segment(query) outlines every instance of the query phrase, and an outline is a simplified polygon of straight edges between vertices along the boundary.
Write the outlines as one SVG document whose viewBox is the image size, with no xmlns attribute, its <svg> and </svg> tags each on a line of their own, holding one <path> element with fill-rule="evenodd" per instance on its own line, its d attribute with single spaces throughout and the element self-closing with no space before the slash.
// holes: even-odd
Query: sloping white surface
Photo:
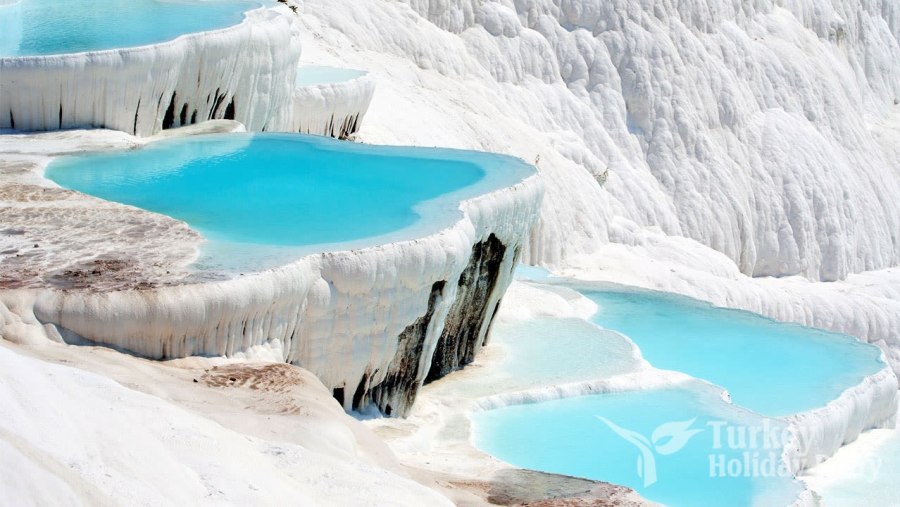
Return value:
<svg viewBox="0 0 900 507">
<path fill-rule="evenodd" d="M 228 504 L 283 505 L 287 504 L 332 505 L 337 501 L 355 505 L 450 505 L 449 501 L 427 488 L 376 467 L 280 442 L 276 434 L 269 441 L 236 432 L 156 397 L 134 391 L 94 373 L 29 358 L 0 345 L 0 405 L 4 406 L 0 426 L 0 489 L 3 501 L 12 505 L 219 505 Z"/>
<path fill-rule="evenodd" d="M 785 418 L 792 428 L 792 441 L 786 445 L 783 457 L 793 473 L 797 474 L 806 469 L 811 468 L 832 457 L 842 446 L 852 443 L 866 430 L 896 428 L 896 416 L 898 405 L 898 379 L 890 368 L 886 367 L 882 371 L 867 377 L 859 384 L 844 391 L 840 396 L 823 407 L 811 410 Z"/>
</svg>

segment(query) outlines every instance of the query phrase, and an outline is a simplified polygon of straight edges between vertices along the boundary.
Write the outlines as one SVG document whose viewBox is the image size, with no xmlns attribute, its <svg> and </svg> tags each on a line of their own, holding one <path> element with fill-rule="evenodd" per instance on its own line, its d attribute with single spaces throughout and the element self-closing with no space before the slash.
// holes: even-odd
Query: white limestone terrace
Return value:
<svg viewBox="0 0 900 507">
<path fill-rule="evenodd" d="M 146 137 L 166 129 L 214 119 L 231 119 L 239 121 L 252 131 L 287 131 L 291 128 L 292 95 L 300 51 L 295 23 L 296 13 L 288 7 L 268 1 L 247 4 L 263 6 L 247 11 L 241 23 L 223 28 L 184 34 L 171 40 L 124 48 L 91 50 L 64 54 L 36 54 L 0 53 L 0 128 L 22 131 L 41 131 L 80 128 L 108 128 Z M 10 34 L 6 33 L 0 43 L 7 44 Z M 109 16 L 97 16 L 98 20 L 109 22 Z M 15 9 L 20 5 L 13 4 L 0 8 Z"/>
<path fill-rule="evenodd" d="M 322 135 L 344 139 L 356 133 L 368 109 L 375 91 L 375 81 L 366 71 L 314 65 L 301 65 L 297 73 L 296 86 L 294 93 L 294 132 Z"/>
<path fill-rule="evenodd" d="M 299 364 L 317 375 L 347 409 L 362 409 L 374 402 L 385 414 L 405 414 L 425 378 L 437 378 L 471 361 L 483 343 L 497 307 L 508 284 L 540 205 L 543 188 L 536 174 L 461 202 L 458 220 L 424 235 L 356 249 L 309 254 L 279 267 L 225 280 L 201 282 L 190 270 L 202 238 L 178 220 L 61 189 L 42 177 L 42 170 L 54 156 L 101 148 L 132 147 L 154 141 L 105 130 L 0 137 L 0 193 L 0 216 L 4 225 L 0 263 L 4 284 L 0 289 L 0 335 L 13 342 L 32 343 L 43 339 L 109 346 L 154 359 L 198 356 L 250 357 Z M 162 136 L 240 129 L 238 123 L 225 121 L 168 132 Z"/>
</svg>

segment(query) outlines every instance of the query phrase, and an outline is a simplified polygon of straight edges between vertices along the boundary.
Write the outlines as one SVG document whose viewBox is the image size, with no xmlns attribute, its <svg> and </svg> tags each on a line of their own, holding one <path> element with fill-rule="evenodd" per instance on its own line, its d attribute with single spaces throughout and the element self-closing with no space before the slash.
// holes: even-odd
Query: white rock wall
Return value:
<svg viewBox="0 0 900 507">
<path fill-rule="evenodd" d="M 859 384 L 843 392 L 840 397 L 830 402 L 824 407 L 808 411 L 785 418 L 791 427 L 792 439 L 786 444 L 783 457 L 793 473 L 798 474 L 804 470 L 812 467 L 831 457 L 843 446 L 856 440 L 863 431 L 875 428 L 896 428 L 896 417 L 898 405 L 898 381 L 890 367 L 886 367 L 878 373 L 868 376 Z"/>
<path fill-rule="evenodd" d="M 333 83 L 319 84 L 299 87 L 294 90 L 293 109 L 293 131 L 303 133 L 322 135 L 338 138 L 345 138 L 357 132 L 368 109 L 375 90 L 375 81 L 371 76 L 365 74 L 354 79 Z"/>
<path fill-rule="evenodd" d="M 140 136 L 152 135 L 165 128 L 197 123 L 210 119 L 235 119 L 252 131 L 288 131 L 291 127 L 293 86 L 301 49 L 294 24 L 295 14 L 284 6 L 251 10 L 242 23 L 224 29 L 185 35 L 168 42 L 132 48 L 59 55 L 0 58 L 0 128 L 27 131 L 98 127 L 118 130 Z"/>
</svg>

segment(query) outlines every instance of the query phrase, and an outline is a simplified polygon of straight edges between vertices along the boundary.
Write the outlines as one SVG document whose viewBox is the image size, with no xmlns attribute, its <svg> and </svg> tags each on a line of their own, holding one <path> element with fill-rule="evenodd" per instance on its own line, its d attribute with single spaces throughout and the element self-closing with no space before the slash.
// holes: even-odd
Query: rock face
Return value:
<svg viewBox="0 0 900 507">
<path fill-rule="evenodd" d="M 425 355 L 426 340 L 433 332 L 432 325 L 439 302 L 443 299 L 447 283 L 441 280 L 433 284 L 426 313 L 405 329 L 398 338 L 398 348 L 387 374 L 382 382 L 370 389 L 368 383 L 370 375 L 365 375 L 356 389 L 352 402 L 353 409 L 364 407 L 370 399 L 387 415 L 407 414 L 423 381 L 424 366 L 428 367 L 425 383 L 433 381 L 463 367 L 474 360 L 476 353 L 486 342 L 488 333 L 506 285 L 500 283 L 503 269 L 509 270 L 510 262 L 504 265 L 506 246 L 492 233 L 488 238 L 473 245 L 468 263 L 458 279 L 456 294 L 444 320 L 443 327 L 431 358 Z M 514 268 L 519 260 L 514 255 L 510 264 Z"/>
<path fill-rule="evenodd" d="M 92 127 L 114 129 L 140 136 L 149 136 L 165 129 L 189 125 L 212 119 L 230 119 L 239 121 L 251 131 L 286 131 L 291 129 L 293 87 L 300 54 L 299 38 L 294 37 L 294 14 L 285 6 L 250 11 L 243 22 L 230 28 L 186 35 L 168 42 L 140 47 L 60 55 L 0 58 L 0 128 L 25 131 L 52 130 Z"/>
<path fill-rule="evenodd" d="M 369 391 L 367 383 L 370 376 L 364 376 L 358 387 L 353 400 L 354 409 L 360 408 L 367 391 L 370 399 L 388 416 L 395 414 L 406 414 L 411 407 L 421 382 L 421 364 L 427 364 L 423 353 L 426 340 L 429 334 L 429 327 L 432 322 L 438 300 L 442 297 L 446 282 L 440 281 L 433 285 L 426 313 L 403 331 L 398 338 L 398 348 L 385 379 Z"/>
<path fill-rule="evenodd" d="M 495 235 L 491 234 L 487 239 L 474 245 L 467 267 L 460 275 L 458 282 L 457 295 L 448 315 L 434 354 L 426 382 L 438 379 L 466 365 L 474 360 L 476 352 L 483 344 L 499 303 L 499 295 L 495 291 L 506 247 Z"/>
</svg>

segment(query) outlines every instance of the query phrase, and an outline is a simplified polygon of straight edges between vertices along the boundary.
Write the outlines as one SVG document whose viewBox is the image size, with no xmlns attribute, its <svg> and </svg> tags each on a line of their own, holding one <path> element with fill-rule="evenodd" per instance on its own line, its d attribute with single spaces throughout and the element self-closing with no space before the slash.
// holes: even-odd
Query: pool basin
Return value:
<svg viewBox="0 0 900 507">
<path fill-rule="evenodd" d="M 734 403 L 767 416 L 785 416 L 821 407 L 840 396 L 845 391 L 885 368 L 880 349 L 845 335 L 797 325 L 777 322 L 749 312 L 719 308 L 686 297 L 649 291 L 608 289 L 604 290 L 583 289 L 582 293 L 599 305 L 599 310 L 592 319 L 597 324 L 628 336 L 640 349 L 645 359 L 658 368 L 676 370 L 721 386 L 729 392 Z"/>
<path fill-rule="evenodd" d="M 185 34 L 219 29 L 240 23 L 246 11 L 257 7 L 275 5 L 274 0 L 188 0 L 170 1 L 148 0 L 20 0 L 0 7 L 0 57 L 12 57 L 54 55 L 140 46 L 168 41 Z"/>
<path fill-rule="evenodd" d="M 688 386 L 664 389 L 642 390 L 575 397 L 475 412 L 472 416 L 475 428 L 473 438 L 477 447 L 514 465 L 530 469 L 606 481 L 631 487 L 648 499 L 674 507 L 715 505 L 744 506 L 789 505 L 804 493 L 804 488 L 780 463 L 786 425 L 778 420 L 763 418 L 729 405 L 701 386 Z"/>
<path fill-rule="evenodd" d="M 159 141 L 140 149 L 60 158 L 50 164 L 44 175 L 66 188 L 175 217 L 188 223 L 208 239 L 198 262 L 205 269 L 223 269 L 243 272 L 273 267 L 309 253 L 377 245 L 434 233 L 460 219 L 459 201 L 519 182 L 534 173 L 531 167 L 520 160 L 500 155 L 456 150 L 374 146 L 339 142 L 324 137 L 284 134 L 224 134 Z"/>
</svg>

